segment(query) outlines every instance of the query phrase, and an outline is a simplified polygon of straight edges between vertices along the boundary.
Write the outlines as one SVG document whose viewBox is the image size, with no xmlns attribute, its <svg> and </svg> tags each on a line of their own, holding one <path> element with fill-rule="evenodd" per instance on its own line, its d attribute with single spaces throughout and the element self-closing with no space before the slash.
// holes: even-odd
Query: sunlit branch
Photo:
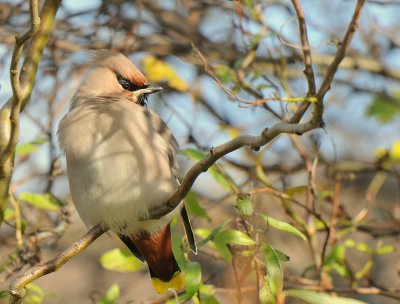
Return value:
<svg viewBox="0 0 400 304">
<path fill-rule="evenodd" d="M 20 71 L 19 64 L 24 45 L 37 31 L 40 25 L 39 8 L 38 0 L 32 0 L 29 2 L 30 20 L 30 27 L 16 37 L 16 42 L 11 61 L 10 70 L 11 88 L 12 86 L 13 95 L 10 116 L 11 127 L 10 132 L 10 137 L 6 146 L 0 154 L 0 164 L 3 164 L 10 156 L 15 149 L 15 147 L 18 141 L 19 127 L 19 117 L 23 95 L 23 90 L 20 81 Z"/>
<path fill-rule="evenodd" d="M 14 162 L 13 154 L 18 141 L 19 125 L 19 115 L 26 105 L 30 96 L 35 82 L 38 66 L 41 60 L 43 51 L 47 43 L 50 31 L 54 22 L 55 16 L 61 0 L 47 0 L 43 5 L 40 17 L 38 11 L 38 1 L 30 1 L 30 27 L 20 35 L 16 37 L 16 45 L 12 56 L 12 60 L 10 70 L 11 83 L 13 91 L 13 97 L 0 109 L 0 213 L 0 224 L 1 224 L 6 206 L 9 192 L 9 186 L 13 170 Z M 21 69 L 18 68 L 25 42 L 31 38 L 31 43 L 26 48 L 26 56 Z"/>
<path fill-rule="evenodd" d="M 295 9 L 297 15 L 299 26 L 300 37 L 302 48 L 305 68 L 303 72 L 306 78 L 308 85 L 308 90 L 307 97 L 314 97 L 316 92 L 316 86 L 314 73 L 312 65 L 311 49 L 309 44 L 306 24 L 304 12 L 302 8 L 301 3 L 297 0 L 292 0 L 293 5 Z M 299 107 L 297 111 L 293 117 L 292 117 L 290 122 L 295 123 L 299 121 L 302 117 L 310 105 L 309 103 L 303 102 Z"/>
<path fill-rule="evenodd" d="M 84 234 L 79 240 L 72 244 L 64 250 L 55 258 L 45 263 L 37 265 L 27 271 L 22 275 L 17 278 L 11 283 L 10 288 L 10 294 L 11 294 L 9 303 L 14 304 L 21 303 L 22 299 L 26 293 L 25 286 L 31 282 L 45 275 L 57 271 L 61 267 L 73 257 L 85 249 L 94 241 L 106 231 L 105 229 L 97 225 Z"/>
<path fill-rule="evenodd" d="M 352 18 L 345 35 L 343 40 L 340 45 L 333 60 L 327 69 L 327 72 L 324 78 L 320 88 L 317 93 L 317 96 L 319 100 L 323 99 L 326 93 L 330 88 L 333 78 L 340 64 L 344 58 L 347 50 L 357 29 L 359 20 L 361 16 L 361 12 L 363 7 L 365 3 L 365 0 L 358 0 Z"/>
</svg>

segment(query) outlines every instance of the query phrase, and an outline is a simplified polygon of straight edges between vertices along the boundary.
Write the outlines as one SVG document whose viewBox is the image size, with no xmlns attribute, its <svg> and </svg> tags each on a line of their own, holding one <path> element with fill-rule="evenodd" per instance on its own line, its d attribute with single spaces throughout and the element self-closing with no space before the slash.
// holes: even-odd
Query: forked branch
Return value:
<svg viewBox="0 0 400 304">
<path fill-rule="evenodd" d="M 10 135 L 7 146 L 0 153 L 0 164 L 2 164 L 8 159 L 15 149 L 18 141 L 19 127 L 19 116 L 24 93 L 20 81 L 20 71 L 19 64 L 24 45 L 38 30 L 40 25 L 39 8 L 38 0 L 29 0 L 30 20 L 30 27 L 16 37 L 16 42 L 11 61 L 10 70 L 11 88 L 12 86 L 13 96 L 10 117 L 11 124 Z"/>
<path fill-rule="evenodd" d="M 365 0 L 358 0 L 353 16 L 345 36 L 338 50 L 334 59 L 328 68 L 326 75 L 322 84 L 316 95 L 319 101 L 313 104 L 314 109 L 311 117 L 308 122 L 300 123 L 291 123 L 281 122 L 269 128 L 264 129 L 260 135 L 256 136 L 244 135 L 211 149 L 205 158 L 198 162 L 188 171 L 179 188 L 174 194 L 163 206 L 165 208 L 157 208 L 157 210 L 151 210 L 149 217 L 141 220 L 147 220 L 160 218 L 174 209 L 182 201 L 189 191 L 197 178 L 201 173 L 206 171 L 219 159 L 225 155 L 246 146 L 256 150 L 260 147 L 268 143 L 280 134 L 284 133 L 301 135 L 307 132 L 322 126 L 323 99 L 325 94 L 328 90 L 339 65 L 343 59 L 353 37 Z M 26 272 L 15 280 L 10 287 L 10 303 L 20 303 L 22 298 L 25 294 L 25 286 L 29 283 L 47 274 L 55 271 L 63 265 L 71 258 L 86 248 L 101 235 L 107 231 L 99 226 L 95 226 L 76 242 L 60 253 L 57 257 L 50 261 L 36 266 Z M 311 55 L 308 51 L 309 47 L 305 29 L 305 23 L 300 23 L 303 28 L 300 32 L 303 48 L 303 52 L 306 68 L 305 68 L 309 86 L 309 94 L 314 92 L 312 77 Z M 295 113 L 291 120 L 300 121 L 304 113 Z M 293 1 L 296 8 L 297 14 L 301 17 L 300 7 L 298 1 Z M 299 21 L 304 22 L 303 18 Z"/>
</svg>

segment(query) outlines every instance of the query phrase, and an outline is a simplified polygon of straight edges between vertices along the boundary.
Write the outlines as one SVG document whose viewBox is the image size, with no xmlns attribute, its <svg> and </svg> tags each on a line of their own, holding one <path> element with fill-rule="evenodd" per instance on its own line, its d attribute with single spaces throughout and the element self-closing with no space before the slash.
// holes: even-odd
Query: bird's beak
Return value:
<svg viewBox="0 0 400 304">
<path fill-rule="evenodd" d="M 143 89 L 142 88 L 142 93 L 145 94 L 151 94 L 156 93 L 162 90 L 163 90 L 163 88 L 159 86 L 155 86 L 149 85 L 149 86 Z"/>
</svg>

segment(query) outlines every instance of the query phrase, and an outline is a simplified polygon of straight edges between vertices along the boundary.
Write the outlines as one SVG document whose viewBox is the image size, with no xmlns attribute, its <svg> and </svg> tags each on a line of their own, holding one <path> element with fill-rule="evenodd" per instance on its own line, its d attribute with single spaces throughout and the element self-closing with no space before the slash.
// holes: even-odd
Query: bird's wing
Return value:
<svg viewBox="0 0 400 304">
<path fill-rule="evenodd" d="M 179 145 L 176 139 L 164 121 L 160 119 L 158 115 L 154 114 L 151 110 L 147 110 L 149 111 L 149 117 L 152 121 L 152 125 L 155 129 L 163 138 L 168 144 L 170 148 L 168 151 L 169 163 L 174 175 L 179 182 L 181 181 L 181 177 L 180 177 L 177 163 L 176 156 L 179 150 Z M 192 227 L 185 207 L 184 205 L 181 211 L 181 215 L 187 237 L 191 250 L 197 255 L 197 249 L 194 235 Z"/>
<path fill-rule="evenodd" d="M 184 205 L 181 211 L 181 215 L 185 230 L 190 247 L 193 253 L 197 254 L 197 248 L 193 231 L 187 212 L 185 207 Z"/>
<path fill-rule="evenodd" d="M 130 237 L 120 234 L 119 233 L 119 237 L 132 253 L 133 254 L 143 263 L 145 262 L 145 260 L 141 253 L 139 251 Z"/>
</svg>

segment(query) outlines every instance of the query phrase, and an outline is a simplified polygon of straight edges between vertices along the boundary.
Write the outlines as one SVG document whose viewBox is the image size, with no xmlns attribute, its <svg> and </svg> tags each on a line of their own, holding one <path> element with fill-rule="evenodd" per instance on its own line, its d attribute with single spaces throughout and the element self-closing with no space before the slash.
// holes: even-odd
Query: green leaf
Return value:
<svg viewBox="0 0 400 304">
<path fill-rule="evenodd" d="M 262 248 L 265 260 L 267 267 L 267 273 L 265 277 L 264 285 L 261 289 L 259 295 L 261 303 L 270 304 L 276 303 L 276 300 L 281 293 L 283 289 L 283 273 L 281 265 L 278 256 L 275 251 L 273 247 L 267 244 L 263 244 Z"/>
<path fill-rule="evenodd" d="M 365 253 L 372 253 L 373 251 L 373 250 L 367 243 L 361 242 L 357 242 L 355 248 L 359 251 Z"/>
<path fill-rule="evenodd" d="M 184 253 L 182 249 L 182 238 L 178 235 L 172 235 L 172 247 L 173 253 L 179 267 L 183 270 L 187 269 L 186 268 L 186 259 Z"/>
<path fill-rule="evenodd" d="M 274 249 L 277 256 L 279 260 L 280 261 L 284 262 L 288 262 L 290 259 L 290 257 L 286 255 L 286 254 L 279 250 L 275 249 Z"/>
<path fill-rule="evenodd" d="M 196 294 L 200 287 L 201 283 L 201 278 L 202 276 L 200 264 L 197 262 L 190 262 L 186 264 L 185 275 L 185 285 L 186 293 L 189 298 Z"/>
<path fill-rule="evenodd" d="M 114 271 L 123 272 L 133 272 L 142 269 L 145 265 L 131 253 L 128 248 L 117 248 L 106 252 L 102 254 L 100 258 L 100 262 L 103 268 Z"/>
<path fill-rule="evenodd" d="M 216 74 L 220 81 L 225 84 L 231 81 L 235 78 L 233 73 L 228 66 L 220 64 L 218 64 L 213 67 Z"/>
<path fill-rule="evenodd" d="M 395 251 L 395 247 L 392 245 L 384 245 L 374 250 L 375 254 L 385 254 L 390 253 L 394 251 Z"/>
<path fill-rule="evenodd" d="M 214 177 L 215 181 L 220 184 L 223 188 L 227 190 L 231 189 L 231 185 L 229 181 L 229 177 L 222 174 L 221 171 L 217 165 L 214 165 L 209 168 L 209 170 L 210 174 Z"/>
<path fill-rule="evenodd" d="M 394 117 L 396 113 L 397 112 L 398 112 L 400 107 L 395 104 L 384 96 L 375 96 L 375 97 L 372 102 L 369 106 L 367 110 L 367 114 L 370 116 L 374 116 L 379 122 L 384 123 L 390 122 Z"/>
<path fill-rule="evenodd" d="M 51 194 L 48 193 L 44 194 L 33 193 L 25 192 L 24 192 L 19 195 L 19 200 L 21 201 L 25 201 L 31 205 L 37 208 L 46 210 L 55 211 L 62 207 L 63 205 L 62 201 L 61 201 Z"/>
<path fill-rule="evenodd" d="M 352 275 L 351 271 L 347 265 L 345 261 L 346 250 L 351 246 L 355 247 L 355 242 L 349 238 L 346 242 L 336 244 L 331 250 L 324 261 L 324 270 L 328 273 L 332 271 L 336 272 L 343 277 L 348 278 Z"/>
<path fill-rule="evenodd" d="M 208 169 L 208 171 L 221 186 L 226 189 L 231 189 L 231 185 L 227 177 L 226 177 L 221 173 L 221 169 L 215 164 Z M 201 160 L 206 157 L 206 154 L 201 151 L 194 149 L 184 149 L 180 152 L 186 155 L 191 159 L 197 162 Z"/>
<path fill-rule="evenodd" d="M 251 198 L 252 197 L 248 194 L 242 193 L 238 195 L 236 203 L 241 214 L 246 217 L 251 217 L 253 214 L 253 206 Z"/>
<path fill-rule="evenodd" d="M 217 234 L 214 238 L 214 242 L 219 243 L 226 244 L 239 245 L 250 246 L 255 244 L 255 241 L 252 239 L 247 235 L 239 230 L 230 229 L 221 232 Z"/>
<path fill-rule="evenodd" d="M 261 214 L 260 214 L 262 218 L 266 221 L 268 225 L 276 229 L 288 232 L 297 236 L 298 236 L 304 240 L 306 240 L 306 236 L 296 228 L 293 226 L 285 222 L 284 222 L 274 219 L 271 217 Z"/>
<path fill-rule="evenodd" d="M 205 284 L 201 286 L 200 289 L 201 298 L 204 299 L 211 296 L 214 296 L 216 292 L 215 285 Z"/>
<path fill-rule="evenodd" d="M 45 292 L 37 285 L 32 283 L 28 283 L 30 284 L 26 285 L 26 289 L 28 290 L 28 293 L 24 300 L 24 303 L 31 304 L 41 304 L 44 300 L 47 297 L 57 295 L 53 292 Z"/>
<path fill-rule="evenodd" d="M 286 297 L 293 297 L 301 300 L 309 304 L 319 304 L 323 303 L 336 304 L 366 304 L 368 303 L 358 300 L 349 298 L 339 297 L 335 297 L 325 293 L 296 289 L 292 289 L 285 291 Z"/>
<path fill-rule="evenodd" d="M 360 280 L 365 277 L 367 277 L 370 273 L 370 271 L 374 264 L 374 261 L 371 259 L 369 259 L 360 270 L 359 270 L 354 274 L 354 278 L 358 280 Z"/>
<path fill-rule="evenodd" d="M 309 186 L 302 185 L 300 186 L 290 187 L 285 189 L 284 192 L 285 193 L 291 195 L 303 194 L 307 191 L 308 187 Z"/>
<path fill-rule="evenodd" d="M 0 298 L 2 298 L 10 296 L 10 294 L 8 290 L 1 290 L 0 293 Z"/>
<path fill-rule="evenodd" d="M 205 218 L 209 220 L 211 219 L 208 215 L 206 211 L 202 208 L 198 202 L 196 195 L 191 191 L 190 191 L 187 196 L 186 199 L 186 205 L 185 205 L 189 212 L 196 216 L 201 218 Z"/>
<path fill-rule="evenodd" d="M 183 149 L 179 152 L 186 155 L 191 159 L 195 161 L 200 161 L 202 159 L 207 155 L 201 151 L 194 149 L 186 148 L 188 149 Z"/>
<path fill-rule="evenodd" d="M 215 297 L 214 296 L 216 292 L 215 287 L 212 285 L 205 284 L 200 287 L 200 294 L 201 304 L 217 304 L 219 303 Z"/>
<path fill-rule="evenodd" d="M 334 192 L 331 190 L 323 190 L 318 193 L 317 198 L 320 200 L 328 200 L 332 199 L 333 195 L 334 197 Z"/>
<path fill-rule="evenodd" d="M 352 274 L 350 270 L 347 265 L 342 263 L 336 262 L 333 263 L 329 266 L 331 267 L 325 267 L 328 273 L 330 271 L 334 271 L 337 273 L 341 276 L 345 278 L 350 278 Z"/>
<path fill-rule="evenodd" d="M 222 243 L 210 242 L 210 247 L 216 250 L 221 258 L 226 262 L 229 263 L 231 263 L 232 259 L 232 255 L 227 245 L 227 244 Z"/>
<path fill-rule="evenodd" d="M 15 217 L 15 211 L 13 209 L 7 208 L 4 213 L 4 220 L 6 221 L 10 221 L 14 219 Z"/>
<path fill-rule="evenodd" d="M 44 291 L 37 285 L 33 283 L 28 283 L 30 284 L 26 285 L 26 289 L 35 293 L 39 295 L 44 295 Z"/>
<path fill-rule="evenodd" d="M 226 220 L 219 225 L 210 233 L 209 232 L 207 229 L 197 229 L 196 228 L 195 233 L 203 238 L 203 240 L 197 243 L 197 247 L 199 248 L 205 245 L 211 240 L 213 239 L 215 235 L 219 233 L 223 228 L 226 225 L 230 222 L 230 219 L 229 219 L 227 220 Z"/>
<path fill-rule="evenodd" d="M 349 241 L 354 241 L 350 239 L 349 239 L 344 243 L 337 243 L 335 246 L 334 245 L 324 261 L 324 264 L 328 264 L 334 262 L 344 263 L 345 254 L 346 252 L 346 248 L 350 247 L 352 243 L 352 242 Z M 355 243 L 354 242 L 354 247 L 355 245 Z"/>
<path fill-rule="evenodd" d="M 116 304 L 118 299 L 120 295 L 120 289 L 118 285 L 119 284 L 114 284 L 107 290 L 106 294 L 103 297 L 98 303 L 99 304 Z"/>
<path fill-rule="evenodd" d="M 28 304 L 41 304 L 43 301 L 44 300 L 43 297 L 33 294 L 33 295 L 28 294 L 25 298 L 24 301 Z"/>
<path fill-rule="evenodd" d="M 47 142 L 48 142 L 48 138 L 40 138 L 24 144 L 23 144 L 17 147 L 15 153 L 18 155 L 28 155 L 32 153 L 37 151 L 40 147 L 43 144 Z"/>
</svg>

